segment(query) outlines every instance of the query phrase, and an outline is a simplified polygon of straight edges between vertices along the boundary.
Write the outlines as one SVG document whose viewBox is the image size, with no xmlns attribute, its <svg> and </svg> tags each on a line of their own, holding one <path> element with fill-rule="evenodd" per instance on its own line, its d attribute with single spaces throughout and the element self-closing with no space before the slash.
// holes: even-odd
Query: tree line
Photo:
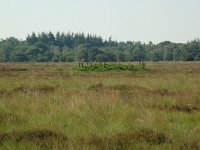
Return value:
<svg viewBox="0 0 200 150">
<path fill-rule="evenodd" d="M 75 62 L 83 60 L 87 62 L 118 62 L 141 61 L 200 61 L 200 40 L 198 39 L 185 43 L 174 43 L 169 41 L 165 41 L 158 44 L 155 44 L 151 42 L 147 43 L 137 42 L 132 41 L 122 42 L 113 41 L 111 37 L 109 40 L 105 40 L 100 36 L 88 34 L 86 35 L 83 33 L 62 33 L 58 32 L 55 34 L 51 33 L 53 32 L 45 33 L 44 32 L 36 34 L 34 32 L 27 36 L 26 40 L 20 40 L 14 37 L 9 38 L 0 40 L 0 62 Z"/>
</svg>

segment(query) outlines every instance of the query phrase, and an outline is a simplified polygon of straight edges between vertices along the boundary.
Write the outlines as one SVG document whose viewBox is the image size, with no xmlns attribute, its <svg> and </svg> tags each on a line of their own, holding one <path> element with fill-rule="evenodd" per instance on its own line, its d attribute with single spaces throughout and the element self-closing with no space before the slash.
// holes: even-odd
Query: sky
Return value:
<svg viewBox="0 0 200 150">
<path fill-rule="evenodd" d="M 147 42 L 151 41 L 157 43 L 168 40 L 174 42 L 186 42 L 200 37 L 200 0 L 0 0 L 0 38 L 15 37 L 21 39 L 25 39 L 27 35 L 34 31 L 35 33 L 52 31 L 54 34 L 58 31 L 63 32 L 81 32 L 95 34 L 102 36 L 104 39 L 108 39 L 111 35 L 113 40 L 122 41 L 136 41 Z"/>
</svg>

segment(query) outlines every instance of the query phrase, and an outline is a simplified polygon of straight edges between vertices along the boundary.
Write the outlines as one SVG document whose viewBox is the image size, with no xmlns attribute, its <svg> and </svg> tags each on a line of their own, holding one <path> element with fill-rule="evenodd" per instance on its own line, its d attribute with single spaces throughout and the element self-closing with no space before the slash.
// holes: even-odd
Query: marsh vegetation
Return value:
<svg viewBox="0 0 200 150">
<path fill-rule="evenodd" d="M 116 70 L 108 71 L 82 71 L 72 69 L 79 64 L 69 63 L 0 63 L 0 149 L 104 149 L 188 149 L 200 149 L 200 66 L 200 62 L 159 62 L 155 63 L 147 62 L 146 67 L 151 71 L 120 71 Z M 126 64 L 120 64 L 122 65 L 129 66 Z M 137 66 L 138 63 L 133 65 Z"/>
</svg>

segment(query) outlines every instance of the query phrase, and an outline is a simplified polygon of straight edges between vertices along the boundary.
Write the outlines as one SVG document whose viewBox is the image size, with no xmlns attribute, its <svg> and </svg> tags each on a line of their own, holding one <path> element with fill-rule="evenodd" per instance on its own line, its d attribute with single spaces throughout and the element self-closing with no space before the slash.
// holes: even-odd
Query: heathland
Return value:
<svg viewBox="0 0 200 150">
<path fill-rule="evenodd" d="M 200 62 L 146 62 L 144 70 L 119 69 L 110 71 L 104 70 L 101 71 L 76 69 L 78 63 L 0 63 L 0 149 L 65 149 L 160 149 L 200 149 Z M 128 64 L 121 64 L 122 68 L 126 68 Z M 135 66 L 139 63 L 131 63 L 130 66 Z"/>
</svg>

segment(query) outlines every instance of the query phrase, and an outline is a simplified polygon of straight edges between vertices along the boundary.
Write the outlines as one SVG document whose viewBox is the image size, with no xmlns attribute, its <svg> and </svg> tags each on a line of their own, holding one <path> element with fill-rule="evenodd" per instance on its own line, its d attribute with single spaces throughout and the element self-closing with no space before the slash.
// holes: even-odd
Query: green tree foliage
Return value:
<svg viewBox="0 0 200 150">
<path fill-rule="evenodd" d="M 2 62 L 6 62 L 13 61 L 10 59 L 10 55 L 11 53 L 14 49 L 14 48 L 20 44 L 19 40 L 13 37 L 9 38 L 5 39 L 7 40 L 2 40 L 0 43 L 0 61 Z"/>
<path fill-rule="evenodd" d="M 16 46 L 14 50 L 10 53 L 10 60 L 16 62 L 20 62 L 29 61 L 30 59 L 28 57 L 27 52 L 28 46 L 23 44 Z"/>
<path fill-rule="evenodd" d="M 81 33 L 74 33 L 68 32 L 67 34 L 58 32 L 55 35 L 51 32 L 46 33 L 44 32 L 36 34 L 34 32 L 27 36 L 26 40 L 21 41 L 13 37 L 5 39 L 0 40 L 0 62 L 27 62 L 31 61 L 36 62 L 68 62 L 79 61 L 83 60 L 89 62 L 95 61 L 106 62 L 113 62 L 120 61 L 118 62 L 139 61 L 200 61 L 200 40 L 198 39 L 185 43 L 173 43 L 169 41 L 165 41 L 158 44 L 153 44 L 151 41 L 147 44 L 139 42 L 129 41 L 125 42 L 121 42 L 113 41 L 111 37 L 107 40 L 103 40 L 102 37 L 94 35 Z"/>
</svg>

